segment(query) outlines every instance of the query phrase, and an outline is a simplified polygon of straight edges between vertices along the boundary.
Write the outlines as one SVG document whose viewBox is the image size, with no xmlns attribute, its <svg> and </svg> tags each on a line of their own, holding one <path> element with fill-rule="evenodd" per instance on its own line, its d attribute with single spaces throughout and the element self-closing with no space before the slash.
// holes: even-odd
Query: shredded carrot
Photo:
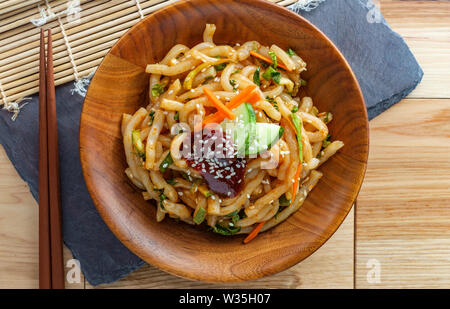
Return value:
<svg viewBox="0 0 450 309">
<path fill-rule="evenodd" d="M 250 54 L 255 57 L 260 59 L 268 63 L 273 64 L 273 63 L 272 59 L 270 59 L 254 51 L 250 51 Z M 285 65 L 281 63 L 277 63 L 277 66 L 280 67 L 285 70 L 289 72 L 293 71 L 289 69 L 285 66 Z"/>
<path fill-rule="evenodd" d="M 300 163 L 297 168 L 296 174 L 295 175 L 292 191 L 292 197 L 290 206 L 292 205 L 295 199 L 297 192 L 297 190 L 299 182 L 300 175 L 302 168 L 302 164 Z"/>
<path fill-rule="evenodd" d="M 230 111 L 237 107 L 241 104 L 245 102 L 255 100 L 255 93 L 260 97 L 259 92 L 252 92 L 258 87 L 255 85 L 250 85 L 237 95 L 225 105 Z M 217 113 L 212 114 L 205 118 L 202 124 L 204 126 L 209 123 L 218 123 L 222 122 L 225 118 L 229 118 L 222 110 L 218 109 Z M 204 91 L 210 91 L 209 89 L 205 88 L 204 87 Z M 216 97 L 211 92 L 212 97 Z"/>
<path fill-rule="evenodd" d="M 210 123 L 218 123 L 222 122 L 225 118 L 225 117 L 226 116 L 219 112 L 216 112 L 216 113 L 208 115 L 203 121 L 203 126 Z"/>
<path fill-rule="evenodd" d="M 256 237 L 265 223 L 266 222 L 262 222 L 258 224 L 244 240 L 243 243 L 246 244 L 248 243 Z"/>
<path fill-rule="evenodd" d="M 246 102 L 252 105 L 252 106 L 256 103 L 262 100 L 264 100 L 264 97 L 262 97 L 261 92 L 257 91 L 254 92 L 253 92 L 246 98 L 245 102 Z"/>
<path fill-rule="evenodd" d="M 228 119 L 233 120 L 236 118 L 235 114 L 216 97 L 210 89 L 205 87 L 203 89 L 206 96 L 212 104 L 216 107 L 218 111 L 224 114 Z"/>
<path fill-rule="evenodd" d="M 248 86 L 238 94 L 230 100 L 230 102 L 226 105 L 231 109 L 233 109 L 237 107 L 244 102 L 247 98 L 257 87 L 255 84 Z"/>
</svg>

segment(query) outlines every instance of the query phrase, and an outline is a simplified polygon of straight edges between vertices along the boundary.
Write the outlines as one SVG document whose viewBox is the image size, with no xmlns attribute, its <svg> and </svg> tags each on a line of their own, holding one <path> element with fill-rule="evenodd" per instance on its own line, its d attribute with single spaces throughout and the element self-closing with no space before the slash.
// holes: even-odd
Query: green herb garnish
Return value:
<svg viewBox="0 0 450 309">
<path fill-rule="evenodd" d="M 273 63 L 272 64 L 273 68 L 276 69 L 277 67 L 277 57 L 276 55 L 273 51 L 269 51 L 268 54 L 269 54 L 271 58 Z"/>
<path fill-rule="evenodd" d="M 216 71 L 220 71 L 224 70 L 228 63 L 223 63 L 221 64 L 215 65 L 214 67 Z"/>
<path fill-rule="evenodd" d="M 306 86 L 307 85 L 307 81 L 302 79 L 301 80 L 300 82 L 301 86 Z"/>
<path fill-rule="evenodd" d="M 205 84 L 210 80 L 214 79 L 214 76 L 207 76 L 204 80 L 202 84 L 204 85 Z"/>
<path fill-rule="evenodd" d="M 233 87 L 233 91 L 235 91 L 236 93 L 237 89 L 236 87 L 237 83 L 236 80 L 230 80 L 229 82 L 232 87 Z"/>
<path fill-rule="evenodd" d="M 159 167 L 161 173 L 164 173 L 171 164 L 173 164 L 173 160 L 171 156 L 170 152 L 169 152 L 165 159 L 162 161 Z"/>
<path fill-rule="evenodd" d="M 206 210 L 203 208 L 199 208 L 194 217 L 193 220 L 196 224 L 201 224 L 204 220 L 206 216 Z"/>
<path fill-rule="evenodd" d="M 231 219 L 234 224 L 238 221 L 240 220 L 240 218 L 239 211 L 235 211 L 225 216 L 230 218 L 231 218 Z"/>
<path fill-rule="evenodd" d="M 143 158 L 145 158 L 145 152 L 144 145 L 141 138 L 139 130 L 133 130 L 132 133 L 132 143 L 134 147 L 137 152 L 136 154 L 140 157 Z"/>
<path fill-rule="evenodd" d="M 266 100 L 272 104 L 274 106 L 277 111 L 279 111 L 279 108 L 275 100 L 276 99 L 271 98 L 267 96 L 266 95 Z"/>
<path fill-rule="evenodd" d="M 294 56 L 296 54 L 290 47 L 287 52 L 290 57 Z"/>
<path fill-rule="evenodd" d="M 174 118 L 175 121 L 179 121 L 179 112 L 176 112 L 173 118 Z"/>
<path fill-rule="evenodd" d="M 159 97 L 163 92 L 164 94 L 164 86 L 160 84 L 155 84 L 152 88 L 151 92 L 153 97 Z"/>
<path fill-rule="evenodd" d="M 294 107 L 291 112 L 294 113 L 295 113 L 299 110 L 298 106 L 294 106 Z"/>
<path fill-rule="evenodd" d="M 234 71 L 231 75 L 233 75 L 241 72 L 243 70 L 240 69 L 238 69 Z"/>
<path fill-rule="evenodd" d="M 277 71 L 271 66 L 267 68 L 263 75 L 263 78 L 269 81 L 272 79 L 276 84 L 280 84 L 281 78 L 281 73 Z"/>
<path fill-rule="evenodd" d="M 303 163 L 303 153 L 302 134 L 302 121 L 297 114 L 293 113 L 291 115 L 292 122 L 296 130 L 297 138 L 299 149 L 299 155 L 300 163 Z"/>
<path fill-rule="evenodd" d="M 290 200 L 286 198 L 285 194 L 284 194 L 279 198 L 279 202 L 280 206 L 289 206 L 291 202 Z"/>
<path fill-rule="evenodd" d="M 331 137 L 331 135 L 329 135 L 326 137 L 327 138 L 323 140 L 322 144 L 323 148 L 324 148 L 328 147 L 331 143 L 330 139 Z"/>
<path fill-rule="evenodd" d="M 253 78 L 254 83 L 259 86 L 261 85 L 260 78 L 261 67 L 259 66 L 254 73 Z"/>
<path fill-rule="evenodd" d="M 240 231 L 240 227 L 229 227 L 231 226 L 225 227 L 218 224 L 213 228 L 213 232 L 223 235 L 228 236 L 233 235 L 239 232 Z"/>
<path fill-rule="evenodd" d="M 166 181 L 168 182 L 167 183 L 173 186 L 177 184 L 178 182 L 174 180 L 176 179 L 170 179 Z"/>
<path fill-rule="evenodd" d="M 149 114 L 150 119 L 149 122 L 149 126 L 152 126 L 154 119 L 155 111 L 151 111 Z"/>
</svg>

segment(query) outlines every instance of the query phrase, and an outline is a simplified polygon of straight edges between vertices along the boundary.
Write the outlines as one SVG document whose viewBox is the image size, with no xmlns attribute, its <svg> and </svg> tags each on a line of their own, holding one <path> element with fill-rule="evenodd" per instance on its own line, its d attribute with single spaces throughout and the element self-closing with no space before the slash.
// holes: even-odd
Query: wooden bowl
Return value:
<svg viewBox="0 0 450 309">
<path fill-rule="evenodd" d="M 212 282 L 226 282 L 250 280 L 273 274 L 286 269 L 305 259 L 322 245 L 336 230 L 345 218 L 357 196 L 364 176 L 368 154 L 368 118 L 359 85 L 346 60 L 328 38 L 310 23 L 293 12 L 266 1 L 252 0 L 197 0 L 179 2 L 155 13 L 138 23 L 120 39 L 106 56 L 94 76 L 85 100 L 81 118 L 80 137 L 81 162 L 88 189 L 99 212 L 109 227 L 122 243 L 144 260 L 170 273 L 187 278 Z M 308 71 L 302 75 L 308 81 L 307 92 L 321 111 L 331 111 L 334 116 L 330 129 L 332 136 L 345 142 L 345 147 L 319 169 L 325 174 L 298 212 L 276 227 L 260 235 L 247 245 L 242 244 L 243 236 L 227 237 L 215 234 L 169 219 L 157 224 L 155 217 L 155 207 L 142 199 L 141 192 L 130 184 L 124 172 L 126 165 L 120 126 L 122 113 L 133 113 L 140 107 L 146 105 L 149 77 L 144 71 L 147 64 L 159 62 L 173 45 L 181 43 L 191 47 L 200 42 L 206 22 L 217 24 L 215 42 L 232 43 L 256 40 L 267 46 L 275 43 L 285 49 L 292 48 L 307 62 Z"/>
</svg>

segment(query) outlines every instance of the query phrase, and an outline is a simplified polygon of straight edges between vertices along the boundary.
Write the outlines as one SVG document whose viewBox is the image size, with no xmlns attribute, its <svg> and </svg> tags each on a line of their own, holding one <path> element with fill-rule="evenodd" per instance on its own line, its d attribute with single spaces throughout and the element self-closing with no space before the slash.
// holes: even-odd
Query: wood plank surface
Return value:
<svg viewBox="0 0 450 309">
<path fill-rule="evenodd" d="M 359 195 L 356 216 L 356 288 L 378 287 L 389 288 L 450 288 L 450 107 L 450 99 L 442 99 L 410 100 L 406 99 L 370 122 L 371 144 L 368 167 L 364 184 Z M 367 280 L 367 262 L 372 259 L 378 260 L 381 267 L 380 283 L 370 284 Z"/>
<path fill-rule="evenodd" d="M 147 265 L 136 271 L 125 278 L 113 284 L 101 285 L 95 288 L 204 288 L 283 288 L 287 289 L 292 288 L 344 288 L 348 289 L 353 288 L 354 281 L 353 278 L 354 266 L 353 262 L 354 214 L 352 209 L 343 223 L 333 236 L 325 244 L 309 257 L 302 262 L 291 268 L 278 274 L 261 279 L 249 282 L 230 284 L 213 284 L 183 279 L 164 272 L 154 267 Z M 94 288 L 87 283 L 86 288 Z"/>
<path fill-rule="evenodd" d="M 448 120 L 450 116 L 450 20 L 450 1 L 381 0 L 381 10 L 391 27 L 404 37 L 424 70 L 425 76 L 420 86 L 406 99 L 371 121 L 371 149 L 367 174 L 358 202 L 355 214 L 356 225 L 355 278 L 356 288 L 406 287 L 419 288 L 450 287 L 450 147 Z M 18 176 L 2 149 L 0 155 L 0 288 L 33 288 L 38 286 L 37 239 L 37 205 L 29 193 L 26 185 Z M 311 287 L 353 287 L 353 213 L 351 213 L 337 232 L 326 244 L 310 257 L 296 266 L 275 276 L 247 283 L 233 285 L 233 287 L 283 287 L 288 288 Z M 145 267 L 114 284 L 102 286 L 98 288 L 166 287 L 183 288 L 231 287 L 212 285 L 180 279 L 149 266 Z M 380 262 L 380 283 L 368 283 L 368 273 L 372 268 L 366 266 L 371 260 Z M 84 288 L 83 279 L 80 284 L 70 284 L 66 287 Z M 332 257 L 348 252 L 340 259 L 345 266 Z M 65 256 L 68 260 L 71 256 L 66 252 Z"/>
<path fill-rule="evenodd" d="M 370 122 L 370 151 L 368 167 L 365 180 L 358 199 L 358 207 L 355 215 L 356 227 L 356 272 L 355 276 L 356 288 L 450 288 L 450 197 L 450 105 L 450 75 L 448 71 L 450 67 L 450 1 L 415 1 L 381 0 L 381 11 L 392 28 L 403 36 L 417 58 L 425 73 L 422 82 L 410 96 Z M 379 262 L 380 272 L 379 284 L 367 277 L 375 262 Z"/>
<path fill-rule="evenodd" d="M 38 245 L 38 206 L 36 202 L 29 191 L 28 185 L 21 179 L 7 157 L 3 147 L 0 147 L 0 289 L 11 288 L 39 288 Z M 79 282 L 70 283 L 66 282 L 66 288 L 84 288 L 84 278 L 82 274 Z M 65 246 L 64 251 L 64 265 L 73 258 L 70 252 Z M 66 273 L 74 267 L 65 268 Z"/>
<path fill-rule="evenodd" d="M 383 15 L 393 30 L 399 33 L 406 41 L 425 73 L 421 84 L 410 94 L 409 98 L 450 98 L 450 76 L 449 72 L 450 64 L 450 1 L 446 0 L 427 1 L 405 0 L 379 0 L 381 11 Z"/>
</svg>

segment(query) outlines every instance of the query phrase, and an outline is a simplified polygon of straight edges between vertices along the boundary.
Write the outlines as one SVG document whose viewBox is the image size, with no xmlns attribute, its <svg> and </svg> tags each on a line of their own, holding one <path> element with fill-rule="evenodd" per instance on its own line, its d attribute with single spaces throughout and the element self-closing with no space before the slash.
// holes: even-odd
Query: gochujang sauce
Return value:
<svg viewBox="0 0 450 309">
<path fill-rule="evenodd" d="M 203 133 L 191 133 L 191 151 L 184 156 L 189 166 L 199 172 L 203 177 L 210 190 L 222 197 L 228 198 L 235 197 L 241 190 L 243 186 L 243 182 L 247 161 L 243 158 L 239 157 L 231 139 L 221 132 L 214 130 L 203 130 Z"/>
</svg>

